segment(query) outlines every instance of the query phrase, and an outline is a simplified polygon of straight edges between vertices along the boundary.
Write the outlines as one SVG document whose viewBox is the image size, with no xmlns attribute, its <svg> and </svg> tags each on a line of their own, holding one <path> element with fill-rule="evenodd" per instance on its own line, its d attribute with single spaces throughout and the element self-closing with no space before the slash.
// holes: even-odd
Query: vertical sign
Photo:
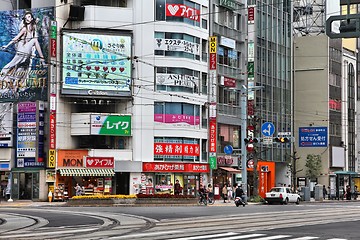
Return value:
<svg viewBox="0 0 360 240">
<path fill-rule="evenodd" d="M 217 127 L 216 116 L 217 118 L 216 107 L 216 98 L 217 76 L 217 70 L 216 72 L 217 66 L 217 37 L 212 35 L 209 39 L 209 96 L 209 100 L 210 104 L 209 113 L 209 127 L 208 131 L 209 157 L 209 161 L 210 169 L 216 169 L 217 167 L 216 147 Z"/>
<path fill-rule="evenodd" d="M 47 164 L 47 168 L 55 168 L 56 158 L 55 150 L 56 148 L 56 103 L 57 93 L 56 74 L 57 70 L 55 66 L 51 65 L 50 89 L 49 108 L 50 108 L 49 121 L 49 152 Z M 50 34 L 50 52 L 51 60 L 56 61 L 57 49 L 57 21 L 51 21 Z"/>
</svg>

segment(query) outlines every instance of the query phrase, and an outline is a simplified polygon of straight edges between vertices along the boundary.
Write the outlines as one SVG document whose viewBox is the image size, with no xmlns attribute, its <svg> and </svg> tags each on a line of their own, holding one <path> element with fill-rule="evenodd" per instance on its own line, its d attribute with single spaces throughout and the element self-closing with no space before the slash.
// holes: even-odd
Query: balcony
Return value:
<svg viewBox="0 0 360 240">
<path fill-rule="evenodd" d="M 237 117 L 241 116 L 241 108 L 238 106 L 234 106 L 226 104 L 220 104 L 220 103 L 217 105 L 218 109 L 218 113 L 224 115 Z"/>
</svg>

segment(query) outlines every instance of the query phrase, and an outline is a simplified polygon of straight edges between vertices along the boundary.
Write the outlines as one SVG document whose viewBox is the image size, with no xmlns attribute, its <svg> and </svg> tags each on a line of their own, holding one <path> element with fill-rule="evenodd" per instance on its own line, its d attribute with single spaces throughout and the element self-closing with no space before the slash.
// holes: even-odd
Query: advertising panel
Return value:
<svg viewBox="0 0 360 240">
<path fill-rule="evenodd" d="M 69 95 L 80 95 L 104 97 L 113 96 L 131 96 L 131 87 L 132 64 L 131 59 L 131 36 L 125 35 L 114 35 L 101 33 L 86 33 L 64 32 L 62 37 L 63 41 L 62 46 L 63 50 L 62 55 L 63 68 L 62 66 L 62 94 Z"/>
<path fill-rule="evenodd" d="M 300 127 L 299 130 L 299 147 L 327 147 L 327 127 Z"/>
<path fill-rule="evenodd" d="M 195 21 L 200 22 L 200 10 L 193 8 L 183 4 L 166 4 L 166 16 L 172 17 L 187 18 Z"/>
<path fill-rule="evenodd" d="M 57 167 L 64 168 L 69 167 L 67 168 L 76 167 L 84 167 L 84 157 L 88 155 L 88 150 L 76 150 L 70 149 L 68 150 L 58 150 L 57 161 Z"/>
<path fill-rule="evenodd" d="M 86 156 L 85 159 L 85 164 L 87 168 L 114 168 L 114 157 L 92 157 Z"/>
<path fill-rule="evenodd" d="M 199 83 L 199 78 L 195 76 L 188 75 L 182 74 L 173 74 L 161 73 L 157 73 L 156 76 L 157 84 L 162 85 L 176 86 L 180 86 L 185 87 L 192 88 L 196 91 L 197 86 Z"/>
<path fill-rule="evenodd" d="M 154 155 L 178 156 L 200 156 L 200 145 L 198 144 L 192 144 L 172 143 L 154 143 Z"/>
<path fill-rule="evenodd" d="M 143 165 L 143 172 L 195 172 L 204 173 L 209 172 L 209 165 L 207 164 L 187 163 L 174 163 L 168 162 L 170 163 L 156 162 L 144 162 Z"/>
<path fill-rule="evenodd" d="M 0 147 L 12 147 L 13 145 L 12 137 L 13 129 L 13 104 L 11 103 L 3 103 L 1 104 L 0 105 Z"/>
<path fill-rule="evenodd" d="M 51 19 L 54 19 L 54 8 L 37 8 L 39 9 L 24 10 L 0 11 L 0 30 L 1 34 L 0 43 L 2 47 L 2 51 L 0 51 L 0 100 L 8 102 L 21 101 L 47 100 L 48 67 L 47 63 L 49 48 L 49 31 Z"/>
<path fill-rule="evenodd" d="M 16 155 L 17 159 L 16 166 L 20 168 L 21 167 L 44 167 L 43 150 L 44 152 L 44 104 L 41 100 L 37 102 L 24 102 L 18 103 L 17 108 L 17 142 Z"/>
<path fill-rule="evenodd" d="M 200 116 L 189 115 L 181 114 L 154 114 L 154 120 L 155 122 L 168 123 L 186 123 L 186 124 L 195 126 L 200 124 Z"/>
<path fill-rule="evenodd" d="M 173 51 L 184 52 L 193 54 L 198 55 L 200 55 L 200 45 L 186 40 L 180 39 L 169 39 L 155 38 L 155 46 L 154 50 Z"/>
<path fill-rule="evenodd" d="M 90 115 L 91 119 L 91 129 L 90 134 L 93 135 L 101 135 L 122 136 L 131 136 L 131 116 L 129 115 Z"/>
</svg>

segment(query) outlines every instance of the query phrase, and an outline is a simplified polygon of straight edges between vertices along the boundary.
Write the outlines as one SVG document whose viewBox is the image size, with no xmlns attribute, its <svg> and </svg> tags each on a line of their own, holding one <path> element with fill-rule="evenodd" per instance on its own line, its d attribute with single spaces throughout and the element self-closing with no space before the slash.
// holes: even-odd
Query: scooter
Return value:
<svg viewBox="0 0 360 240">
<path fill-rule="evenodd" d="M 238 207 L 241 205 L 243 205 L 244 208 L 246 204 L 244 204 L 246 203 L 242 201 L 241 197 L 236 197 L 234 201 L 237 208 Z"/>
</svg>

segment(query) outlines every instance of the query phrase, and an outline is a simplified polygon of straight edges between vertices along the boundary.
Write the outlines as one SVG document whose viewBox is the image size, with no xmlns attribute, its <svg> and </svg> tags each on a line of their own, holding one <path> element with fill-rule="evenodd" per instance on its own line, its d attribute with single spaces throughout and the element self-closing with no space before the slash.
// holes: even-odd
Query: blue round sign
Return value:
<svg viewBox="0 0 360 240">
<path fill-rule="evenodd" d="M 233 147 L 230 145 L 226 145 L 224 148 L 224 153 L 227 154 L 232 154 L 233 152 Z"/>
<path fill-rule="evenodd" d="M 275 127 L 273 123 L 269 122 L 266 122 L 262 124 L 261 128 L 261 132 L 263 136 L 265 136 L 269 137 L 273 135 L 275 131 Z"/>
</svg>

